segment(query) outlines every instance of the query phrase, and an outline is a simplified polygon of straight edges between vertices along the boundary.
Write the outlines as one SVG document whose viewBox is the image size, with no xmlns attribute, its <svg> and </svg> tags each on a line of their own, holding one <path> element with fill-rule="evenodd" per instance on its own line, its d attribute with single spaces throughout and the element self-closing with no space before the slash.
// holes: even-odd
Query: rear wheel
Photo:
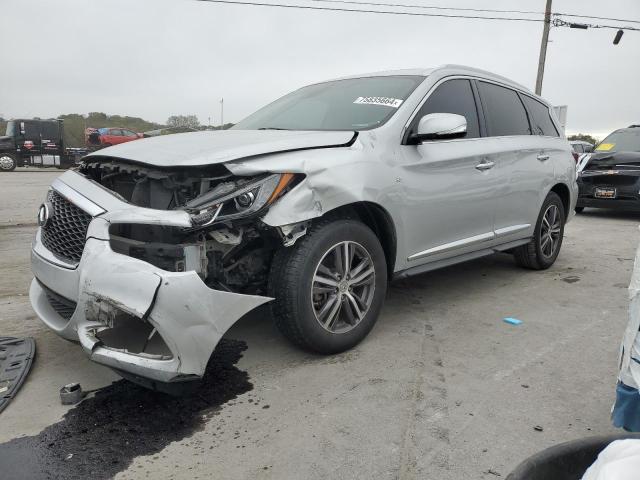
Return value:
<svg viewBox="0 0 640 480">
<path fill-rule="evenodd" d="M 338 353 L 356 345 L 367 335 L 377 320 L 385 297 L 387 285 L 387 273 L 384 252 L 375 234 L 366 226 L 355 220 L 322 221 L 310 229 L 294 246 L 282 249 L 276 253 L 272 266 L 269 284 L 270 295 L 276 298 L 272 304 L 272 311 L 278 327 L 287 338 L 302 348 L 324 354 Z"/>
<path fill-rule="evenodd" d="M 555 261 L 559 253 L 562 244 L 565 221 L 565 215 L 563 203 L 558 195 L 554 192 L 550 192 L 546 198 L 543 204 L 537 221 L 533 239 L 527 244 L 519 247 L 514 250 L 514 256 L 517 263 L 526 268 L 540 270 L 549 268 Z"/>
<path fill-rule="evenodd" d="M 12 171 L 16 168 L 17 164 L 16 158 L 13 154 L 5 153 L 0 153 L 0 170 L 8 172 L 8 171 Z"/>
</svg>

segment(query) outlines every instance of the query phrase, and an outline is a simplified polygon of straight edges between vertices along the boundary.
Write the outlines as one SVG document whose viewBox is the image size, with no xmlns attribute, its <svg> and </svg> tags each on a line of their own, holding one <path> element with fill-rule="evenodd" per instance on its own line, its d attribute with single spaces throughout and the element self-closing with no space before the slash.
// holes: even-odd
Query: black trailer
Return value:
<svg viewBox="0 0 640 480">
<path fill-rule="evenodd" d="M 82 149 L 66 149 L 64 145 L 64 132 L 62 120 L 13 119 L 8 122 L 5 136 L 0 136 L 0 171 L 11 171 L 18 167 L 28 166 L 35 167 L 47 167 L 68 168 L 76 164 L 77 159 L 87 153 Z"/>
</svg>

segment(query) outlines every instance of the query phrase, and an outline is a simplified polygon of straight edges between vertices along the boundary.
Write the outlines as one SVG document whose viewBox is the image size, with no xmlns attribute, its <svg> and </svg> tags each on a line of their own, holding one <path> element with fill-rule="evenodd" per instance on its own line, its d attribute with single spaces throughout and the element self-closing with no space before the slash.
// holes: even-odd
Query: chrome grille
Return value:
<svg viewBox="0 0 640 480">
<path fill-rule="evenodd" d="M 53 253 L 65 259 L 75 262 L 79 262 L 85 245 L 87 229 L 92 218 L 89 214 L 70 202 L 54 190 L 50 190 L 48 194 L 47 199 L 51 206 L 50 218 L 46 225 L 41 229 L 41 239 L 45 247 Z"/>
</svg>

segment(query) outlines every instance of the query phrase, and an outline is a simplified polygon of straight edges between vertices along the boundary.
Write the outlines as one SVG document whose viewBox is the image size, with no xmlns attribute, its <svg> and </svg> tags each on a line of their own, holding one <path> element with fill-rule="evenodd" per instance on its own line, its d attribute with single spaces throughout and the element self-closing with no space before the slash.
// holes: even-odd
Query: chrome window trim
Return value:
<svg viewBox="0 0 640 480">
<path fill-rule="evenodd" d="M 442 78 L 435 83 L 428 91 L 418 105 L 410 115 L 408 120 L 405 124 L 401 131 L 401 144 L 406 145 L 403 140 L 409 127 L 424 104 L 437 88 L 446 81 L 458 79 L 463 79 L 481 81 L 494 84 L 521 94 L 526 95 L 540 102 L 542 100 L 537 98 L 530 93 L 512 86 L 495 80 L 477 76 L 460 74 L 454 74 Z M 552 138 L 557 139 L 562 137 L 535 135 L 530 134 L 526 135 L 480 136 L 475 138 L 466 138 L 442 140 L 438 140 L 428 141 L 429 144 L 445 142 L 456 142 L 480 139 L 499 138 L 528 137 L 530 136 Z M 542 103 L 549 109 L 552 107 L 543 100 Z M 559 126 L 554 122 L 555 127 L 560 131 Z M 480 116 L 480 111 L 478 111 L 478 116 Z M 526 107 L 523 107 L 527 113 Z M 555 119 L 551 116 L 552 121 Z"/>
</svg>

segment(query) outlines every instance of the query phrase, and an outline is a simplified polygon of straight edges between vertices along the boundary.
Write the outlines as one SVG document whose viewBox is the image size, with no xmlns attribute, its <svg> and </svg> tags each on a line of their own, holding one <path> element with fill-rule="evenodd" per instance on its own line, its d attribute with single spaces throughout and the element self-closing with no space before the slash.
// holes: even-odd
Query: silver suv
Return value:
<svg viewBox="0 0 640 480">
<path fill-rule="evenodd" d="M 216 344 L 234 322 L 254 308 L 269 302 L 275 321 L 285 336 L 305 349 L 328 354 L 351 348 L 367 335 L 379 316 L 389 281 L 501 251 L 513 252 L 518 265 L 541 270 L 552 266 L 561 248 L 564 226 L 575 206 L 577 193 L 575 163 L 548 104 L 518 84 L 493 74 L 462 66 L 446 66 L 434 69 L 399 71 L 356 76 L 308 86 L 277 100 L 226 131 L 187 133 L 146 139 L 100 150 L 86 157 L 77 171 L 68 171 L 54 181 L 38 214 L 39 228 L 33 244 L 31 302 L 40 319 L 61 336 L 79 342 L 90 358 L 138 381 L 157 386 L 159 382 L 177 382 L 201 377 Z"/>
</svg>

